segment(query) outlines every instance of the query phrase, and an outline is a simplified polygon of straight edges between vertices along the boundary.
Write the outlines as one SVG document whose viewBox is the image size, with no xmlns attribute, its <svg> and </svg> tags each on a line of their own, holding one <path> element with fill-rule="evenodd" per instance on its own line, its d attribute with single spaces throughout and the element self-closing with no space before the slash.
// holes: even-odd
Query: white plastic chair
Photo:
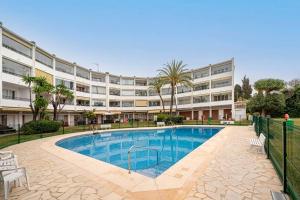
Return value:
<svg viewBox="0 0 300 200">
<path fill-rule="evenodd" d="M 5 159 L 7 159 L 13 157 L 14 155 L 12 151 L 0 151 L 0 160 Z"/>
<path fill-rule="evenodd" d="M 10 157 L 6 159 L 0 159 L 0 180 L 3 184 L 4 194 L 4 200 L 7 200 L 8 198 L 8 194 L 10 190 L 10 185 L 13 181 L 15 184 L 16 185 L 21 186 L 23 182 L 24 181 L 21 181 L 25 179 L 28 191 L 29 189 L 29 184 L 28 179 L 25 168 L 19 168 L 18 165 L 17 156 L 12 154 L 11 157 Z"/>
<path fill-rule="evenodd" d="M 0 167 L 0 179 L 2 183 L 3 181 L 4 196 L 4 200 L 8 200 L 8 196 L 10 189 L 10 184 L 14 182 L 16 185 L 17 181 L 20 185 L 21 186 L 23 182 L 22 180 L 25 180 L 28 191 L 29 189 L 29 185 L 26 169 L 22 167 L 23 168 L 14 168 L 16 166 L 12 166 L 6 165 L 8 166 L 4 166 Z M 13 169 L 6 169 L 8 168 L 12 168 Z"/>
</svg>

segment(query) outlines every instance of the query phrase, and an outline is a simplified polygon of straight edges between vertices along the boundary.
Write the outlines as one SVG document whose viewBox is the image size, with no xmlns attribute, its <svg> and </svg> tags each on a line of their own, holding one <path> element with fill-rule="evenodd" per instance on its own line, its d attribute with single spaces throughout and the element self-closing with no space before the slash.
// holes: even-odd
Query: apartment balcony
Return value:
<svg viewBox="0 0 300 200">
<path fill-rule="evenodd" d="M 5 47 L 3 47 L 2 50 L 2 56 L 15 60 L 21 63 L 23 63 L 27 65 L 32 66 L 33 62 L 32 58 L 30 58 L 17 52 L 12 50 Z"/>
<path fill-rule="evenodd" d="M 76 96 L 84 97 L 89 98 L 90 98 L 90 94 L 91 93 L 87 92 L 76 91 Z"/>
<path fill-rule="evenodd" d="M 10 73 L 6 73 L 3 69 L 2 77 L 2 81 L 5 82 L 7 82 L 18 85 L 26 87 L 24 86 L 27 86 L 23 81 L 21 76 L 14 74 Z"/>
<path fill-rule="evenodd" d="M 6 96 L 2 96 L 1 106 L 6 107 L 14 107 L 25 108 L 29 108 L 29 104 L 30 102 L 29 98 L 17 97 Z"/>
<path fill-rule="evenodd" d="M 218 93 L 226 91 L 230 91 L 230 93 L 233 89 L 233 86 L 225 86 L 223 87 L 211 88 L 210 92 L 211 90 L 211 93 Z"/>
</svg>

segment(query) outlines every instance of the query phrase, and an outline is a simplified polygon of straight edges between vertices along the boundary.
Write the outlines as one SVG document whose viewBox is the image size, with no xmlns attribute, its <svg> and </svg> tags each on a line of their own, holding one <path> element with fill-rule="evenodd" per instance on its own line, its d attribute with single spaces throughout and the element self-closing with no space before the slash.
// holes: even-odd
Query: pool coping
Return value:
<svg viewBox="0 0 300 200">
<path fill-rule="evenodd" d="M 48 152 L 62 159 L 83 169 L 100 178 L 110 182 L 118 186 L 131 192 L 139 192 L 159 190 L 167 190 L 180 188 L 192 182 L 194 173 L 203 171 L 208 165 L 214 157 L 215 153 L 222 145 L 222 141 L 227 138 L 227 134 L 229 127 L 218 125 L 179 125 L 175 127 L 219 127 L 224 128 L 204 143 L 195 149 L 157 177 L 155 178 L 148 177 L 135 172 L 128 173 L 128 170 L 116 166 L 70 150 L 57 146 L 55 142 L 68 138 L 88 134 L 92 134 L 92 131 L 88 131 L 64 135 L 59 135 L 42 142 L 41 147 Z M 165 127 L 153 127 L 131 128 L 108 130 L 101 130 L 97 131 L 98 134 L 125 130 L 127 131 L 134 130 L 151 130 L 167 128 L 173 128 L 167 126 Z"/>
</svg>

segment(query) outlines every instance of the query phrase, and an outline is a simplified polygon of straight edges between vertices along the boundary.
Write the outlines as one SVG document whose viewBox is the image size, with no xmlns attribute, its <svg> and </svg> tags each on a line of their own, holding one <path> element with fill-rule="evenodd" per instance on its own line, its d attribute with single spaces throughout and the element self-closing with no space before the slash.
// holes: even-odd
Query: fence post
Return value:
<svg viewBox="0 0 300 200">
<path fill-rule="evenodd" d="M 269 139 L 270 127 L 269 128 L 270 124 L 270 117 L 267 117 L 267 159 L 271 158 L 270 157 L 270 153 L 269 149 L 270 143 Z"/>
<path fill-rule="evenodd" d="M 287 153 L 286 144 L 287 128 L 286 121 L 284 121 L 283 124 L 283 192 L 286 193 L 287 193 Z"/>
<path fill-rule="evenodd" d="M 202 126 L 204 123 L 204 119 L 202 114 Z"/>
<path fill-rule="evenodd" d="M 121 120 L 119 118 L 119 128 L 121 128 Z"/>
<path fill-rule="evenodd" d="M 18 124 L 18 143 L 20 143 L 20 124 Z"/>
</svg>

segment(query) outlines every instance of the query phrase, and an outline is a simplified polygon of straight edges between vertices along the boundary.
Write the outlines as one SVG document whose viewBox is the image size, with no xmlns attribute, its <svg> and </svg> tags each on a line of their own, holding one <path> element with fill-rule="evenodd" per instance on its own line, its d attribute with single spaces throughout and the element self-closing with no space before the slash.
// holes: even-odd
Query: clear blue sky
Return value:
<svg viewBox="0 0 300 200">
<path fill-rule="evenodd" d="M 85 67 L 96 69 L 94 62 L 100 63 L 101 71 L 107 71 L 121 75 L 154 76 L 162 65 L 174 58 L 183 60 L 191 68 L 203 66 L 225 60 L 234 57 L 236 62 L 236 79 L 238 83 L 244 74 L 250 77 L 251 81 L 266 77 L 279 78 L 287 80 L 300 77 L 300 1 L 276 0 L 218 0 L 184 0 L 180 1 L 170 0 L 121 0 L 117 1 L 67 0 L 48 1 L 28 0 L 2 0 L 0 4 L 0 20 L 8 28 L 30 40 L 34 40 L 41 47 L 60 57 L 79 64 Z"/>
</svg>

